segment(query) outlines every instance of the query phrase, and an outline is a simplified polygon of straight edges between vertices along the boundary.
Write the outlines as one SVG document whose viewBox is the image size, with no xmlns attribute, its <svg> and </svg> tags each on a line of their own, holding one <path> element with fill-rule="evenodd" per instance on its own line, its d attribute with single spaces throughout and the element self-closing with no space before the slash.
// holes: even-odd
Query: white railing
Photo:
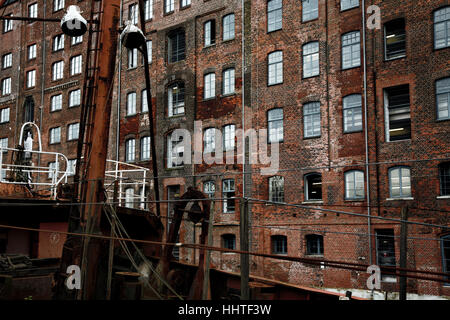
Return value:
<svg viewBox="0 0 450 320">
<path fill-rule="evenodd" d="M 105 173 L 106 182 L 113 180 L 108 186 L 105 185 L 108 196 L 108 200 L 112 202 L 114 198 L 114 182 L 118 181 L 117 201 L 119 205 L 132 208 L 137 208 L 135 204 L 139 204 L 139 209 L 146 209 L 146 191 L 152 183 L 152 179 L 148 179 L 150 169 L 128 163 L 111 160 L 107 160 L 107 169 Z M 138 190 L 137 194 L 134 193 Z M 130 192 L 131 189 L 134 192 Z"/>
<path fill-rule="evenodd" d="M 49 190 L 53 199 L 56 199 L 58 185 L 63 182 L 67 182 L 67 178 L 70 173 L 68 165 L 68 160 L 66 156 L 60 153 L 28 150 L 23 150 L 1 147 L 0 145 L 0 182 L 6 184 L 27 185 L 31 187 L 41 187 L 42 189 Z M 31 165 L 21 164 L 6 163 L 5 158 L 5 151 L 8 155 L 10 151 L 16 154 L 23 153 L 24 157 Z M 32 165 L 33 156 L 37 154 L 40 158 L 45 157 L 48 159 L 54 160 L 55 166 L 54 168 L 37 166 Z M 19 169 L 27 179 L 27 181 L 12 181 L 8 180 L 9 173 L 18 172 Z M 59 169 L 65 167 L 65 172 Z M 25 158 L 25 155 L 29 155 L 29 157 Z M 44 178 L 40 176 L 44 174 Z"/>
</svg>

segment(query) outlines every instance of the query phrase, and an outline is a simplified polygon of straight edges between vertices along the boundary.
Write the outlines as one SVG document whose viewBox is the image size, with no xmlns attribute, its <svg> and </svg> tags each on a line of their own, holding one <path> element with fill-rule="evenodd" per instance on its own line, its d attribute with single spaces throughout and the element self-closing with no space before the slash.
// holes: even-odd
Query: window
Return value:
<svg viewBox="0 0 450 320">
<path fill-rule="evenodd" d="M 442 253 L 443 269 L 443 273 L 450 273 L 450 235 L 447 235 L 443 237 L 442 236 L 441 241 Z M 447 284 L 448 286 L 450 283 L 450 275 L 449 276 Z"/>
<path fill-rule="evenodd" d="M 128 162 L 134 162 L 135 160 L 135 139 L 127 139 L 125 145 L 126 152 L 125 155 L 125 161 Z"/>
<path fill-rule="evenodd" d="M 69 107 L 73 107 L 81 105 L 81 90 L 79 89 L 75 90 L 74 90 L 69 93 Z"/>
<path fill-rule="evenodd" d="M 125 191 L 125 207 L 128 208 L 134 208 L 134 189 L 132 188 L 127 188 Z"/>
<path fill-rule="evenodd" d="M 360 57 L 361 53 L 360 44 L 360 31 L 352 32 L 342 35 L 342 68 L 347 69 L 360 66 L 361 61 Z"/>
<path fill-rule="evenodd" d="M 303 46 L 303 78 L 307 78 L 319 75 L 320 71 L 319 70 L 319 42 L 312 42 Z"/>
<path fill-rule="evenodd" d="M 216 97 L 215 96 L 215 73 L 209 73 L 204 76 L 204 99 L 208 99 Z"/>
<path fill-rule="evenodd" d="M 70 141 L 77 140 L 79 137 L 79 123 L 74 123 L 76 124 L 70 124 L 68 127 L 68 133 L 67 137 L 68 141 Z"/>
<path fill-rule="evenodd" d="M 2 61 L 2 68 L 5 69 L 11 67 L 12 67 L 12 53 L 8 53 L 4 55 L 3 54 Z"/>
<path fill-rule="evenodd" d="M 52 80 L 58 80 L 63 78 L 64 61 L 57 61 L 59 62 L 55 62 L 52 66 Z"/>
<path fill-rule="evenodd" d="M 184 149 L 183 136 L 181 135 L 175 134 L 175 132 L 174 132 L 168 136 L 168 140 L 167 144 L 168 148 L 167 157 L 168 164 L 167 165 L 168 168 L 172 168 L 183 167 L 184 165 Z"/>
<path fill-rule="evenodd" d="M 29 70 L 31 71 L 27 71 L 26 75 L 27 83 L 27 88 L 31 88 L 35 87 L 36 83 L 36 70 Z"/>
<path fill-rule="evenodd" d="M 53 39 L 53 49 L 54 53 L 56 51 L 63 50 L 64 48 L 64 34 L 62 34 L 55 36 Z"/>
<path fill-rule="evenodd" d="M 215 138 L 216 140 L 215 133 L 216 129 L 214 128 L 207 128 L 209 129 L 205 129 L 204 136 L 204 153 L 210 153 L 215 151 Z"/>
<path fill-rule="evenodd" d="M 269 143 L 272 143 L 283 142 L 284 137 L 283 118 L 283 109 L 279 108 L 275 109 L 273 109 L 268 111 L 268 139 Z"/>
<path fill-rule="evenodd" d="M 447 79 L 443 79 L 436 82 L 436 88 L 437 108 L 437 116 L 438 120 L 450 119 L 450 78 L 445 78 Z"/>
<path fill-rule="evenodd" d="M 312 102 L 304 105 L 303 109 L 304 119 L 304 138 L 321 137 L 321 117 L 320 102 Z"/>
<path fill-rule="evenodd" d="M 362 97 L 358 94 L 354 94 L 356 95 L 351 95 L 343 98 L 343 108 L 344 130 L 345 133 L 361 131 L 362 129 Z"/>
<path fill-rule="evenodd" d="M 272 85 L 279 84 L 283 82 L 283 52 L 281 51 L 275 51 L 277 52 L 270 53 L 268 56 L 268 85 Z"/>
<path fill-rule="evenodd" d="M 48 168 L 49 171 L 48 176 L 49 179 L 57 178 L 58 172 L 59 170 L 57 162 L 50 162 Z"/>
<path fill-rule="evenodd" d="M 148 60 L 149 65 L 151 62 L 152 64 L 152 40 L 147 40 L 146 43 L 147 47 L 147 51 L 148 55 L 147 54 Z"/>
<path fill-rule="evenodd" d="M 203 192 L 210 198 L 214 198 L 215 194 L 215 183 L 212 181 L 208 181 L 203 183 Z"/>
<path fill-rule="evenodd" d="M 340 1 L 341 7 L 341 11 L 347 10 L 352 8 L 359 7 L 359 0 L 342 0 Z"/>
<path fill-rule="evenodd" d="M 74 45 L 79 44 L 83 42 L 83 36 L 81 35 L 82 36 L 71 37 L 71 45 Z"/>
<path fill-rule="evenodd" d="M 437 10 L 434 14 L 434 45 L 435 49 L 439 49 L 447 47 L 450 47 L 450 6 Z"/>
<path fill-rule="evenodd" d="M 223 93 L 224 95 L 233 94 L 235 91 L 235 69 L 233 68 L 232 68 L 225 70 L 223 73 Z"/>
<path fill-rule="evenodd" d="M 189 6 L 191 4 L 191 0 L 181 0 L 181 4 L 180 4 L 182 8 L 185 7 Z"/>
<path fill-rule="evenodd" d="M 61 128 L 59 127 L 54 128 L 50 129 L 50 144 L 53 144 L 60 143 L 61 139 Z"/>
<path fill-rule="evenodd" d="M 223 145 L 224 151 L 234 150 L 235 146 L 235 125 L 231 124 L 232 125 L 228 125 L 224 126 L 223 131 Z"/>
<path fill-rule="evenodd" d="M 72 160 L 68 160 L 67 168 L 68 176 L 73 176 L 75 175 L 76 167 L 76 159 L 70 159 Z"/>
<path fill-rule="evenodd" d="M 216 31 L 215 28 L 215 20 L 208 20 L 204 25 L 204 46 L 206 47 L 215 44 Z"/>
<path fill-rule="evenodd" d="M 312 173 L 305 176 L 305 200 L 308 201 L 318 201 L 322 200 L 322 178 L 321 174 L 316 173 Z"/>
<path fill-rule="evenodd" d="M 164 0 L 164 11 L 165 13 L 169 13 L 174 11 L 175 4 L 175 0 Z"/>
<path fill-rule="evenodd" d="M 64 0 L 53 0 L 53 11 L 63 10 L 62 9 L 64 8 L 65 4 L 64 5 Z"/>
<path fill-rule="evenodd" d="M 306 235 L 306 254 L 309 255 L 318 255 L 322 256 L 324 255 L 323 236 L 321 235 L 316 235 L 312 234 L 310 235 Z"/>
<path fill-rule="evenodd" d="M 31 60 L 36 58 L 37 48 L 36 44 L 31 44 L 33 45 L 28 46 L 28 60 Z"/>
<path fill-rule="evenodd" d="M 77 55 L 79 56 L 72 57 L 70 62 L 71 64 L 71 75 L 81 74 L 82 70 L 82 55 Z"/>
<path fill-rule="evenodd" d="M 38 14 L 38 4 L 36 3 L 34 3 L 28 6 L 28 17 L 33 18 L 37 18 Z"/>
<path fill-rule="evenodd" d="M 318 0 L 302 0 L 302 21 L 304 22 L 316 19 L 318 18 L 318 9 L 319 3 L 318 5 Z"/>
<path fill-rule="evenodd" d="M 235 183 L 234 179 L 228 179 L 223 181 L 223 188 L 222 192 L 224 200 L 223 203 L 223 212 L 226 213 L 233 213 L 235 210 L 235 198 L 234 200 L 235 194 Z"/>
<path fill-rule="evenodd" d="M 3 21 L 3 33 L 5 33 L 13 30 L 13 20 L 10 20 L 6 19 L 4 20 Z"/>
<path fill-rule="evenodd" d="M 138 68 L 137 67 L 138 52 L 136 48 L 132 49 L 128 49 L 128 69 Z"/>
<path fill-rule="evenodd" d="M 398 19 L 385 24 L 385 56 L 386 60 L 389 60 L 404 57 L 406 56 L 406 38 L 405 23 L 404 19 Z"/>
<path fill-rule="evenodd" d="M 148 112 L 148 106 L 147 95 L 147 91 L 145 88 L 141 93 L 141 112 L 144 113 Z"/>
<path fill-rule="evenodd" d="M 150 137 L 148 136 L 141 138 L 140 143 L 140 157 L 142 161 L 145 161 L 150 160 L 151 156 L 151 152 Z"/>
<path fill-rule="evenodd" d="M 33 122 L 34 120 L 34 108 L 35 104 L 33 99 L 31 96 L 27 96 L 25 100 L 24 117 L 24 122 Z"/>
<path fill-rule="evenodd" d="M 136 4 L 131 4 L 129 7 L 128 15 L 128 19 L 132 24 L 137 25 L 138 23 L 138 19 L 139 15 L 138 10 L 138 5 Z"/>
<path fill-rule="evenodd" d="M 180 61 L 185 59 L 185 47 L 186 49 L 185 40 L 185 34 L 183 30 L 177 30 L 169 35 L 168 44 L 168 59 L 169 63 L 172 63 Z"/>
<path fill-rule="evenodd" d="M 356 171 L 349 171 L 345 173 L 345 198 L 348 200 L 360 199 L 364 199 L 365 195 L 364 184 L 364 172 L 362 171 L 358 171 L 354 170 Z"/>
<path fill-rule="evenodd" d="M 135 92 L 131 92 L 127 94 L 127 108 L 126 115 L 128 116 L 135 115 L 136 113 L 136 94 Z"/>
<path fill-rule="evenodd" d="M 269 201 L 276 202 L 284 202 L 284 177 L 277 176 L 269 178 Z"/>
<path fill-rule="evenodd" d="M 411 189 L 411 179 L 410 168 L 406 167 L 397 167 L 389 169 L 390 198 L 404 198 L 411 197 L 412 194 Z"/>
<path fill-rule="evenodd" d="M 233 250 L 237 249 L 236 248 L 236 236 L 233 234 L 225 234 L 223 235 L 222 236 L 222 242 L 223 248 Z"/>
<path fill-rule="evenodd" d="M 396 141 L 400 140 L 411 139 L 411 119 L 410 110 L 409 85 L 404 85 L 396 87 L 385 89 L 385 103 L 386 125 L 386 129 L 387 141 Z"/>
<path fill-rule="evenodd" d="M 376 237 L 377 259 L 377 264 L 380 266 L 396 266 L 395 251 L 395 246 L 394 229 L 385 229 L 383 230 L 376 230 Z"/>
<path fill-rule="evenodd" d="M 59 110 L 63 109 L 62 108 L 62 94 L 59 94 L 51 97 L 50 110 L 51 112 Z"/>
<path fill-rule="evenodd" d="M 146 21 L 152 19 L 153 17 L 153 0 L 146 0 L 144 6 L 144 17 Z"/>
<path fill-rule="evenodd" d="M 11 93 L 11 78 L 6 78 L 2 80 L 2 95 L 7 95 Z"/>
<path fill-rule="evenodd" d="M 4 109 L 0 109 L 0 123 L 6 123 L 10 121 L 10 108 L 2 108 Z"/>
<path fill-rule="evenodd" d="M 223 17 L 223 41 L 234 39 L 235 35 L 235 16 L 234 14 L 230 14 Z"/>
<path fill-rule="evenodd" d="M 274 31 L 278 30 L 282 28 L 282 0 L 268 0 L 267 6 L 268 32 Z"/>
<path fill-rule="evenodd" d="M 272 254 L 287 254 L 287 237 L 281 235 L 271 236 L 272 248 Z"/>
<path fill-rule="evenodd" d="M 177 115 L 184 114 L 185 110 L 185 87 L 183 82 L 179 82 L 169 86 L 168 93 L 168 113 L 169 117 Z"/>
<path fill-rule="evenodd" d="M 0 141 L 0 148 L 8 148 L 8 138 L 1 138 Z M 1 152 L 6 153 L 7 153 L 7 150 L 4 150 Z"/>
<path fill-rule="evenodd" d="M 444 163 L 439 165 L 439 169 L 440 189 L 440 195 L 443 196 L 450 196 L 450 162 L 448 163 Z"/>
</svg>

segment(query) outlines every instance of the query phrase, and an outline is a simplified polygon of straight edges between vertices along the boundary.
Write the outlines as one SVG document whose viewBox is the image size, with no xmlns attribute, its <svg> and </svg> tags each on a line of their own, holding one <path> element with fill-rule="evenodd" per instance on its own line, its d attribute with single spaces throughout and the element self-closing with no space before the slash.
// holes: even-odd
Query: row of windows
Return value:
<svg viewBox="0 0 450 320">
<path fill-rule="evenodd" d="M 74 124 L 69 124 L 67 128 L 67 141 L 70 141 L 77 140 L 79 136 L 79 123 L 72 123 Z M 61 142 L 61 127 L 54 127 L 56 128 L 51 128 L 49 132 L 49 144 L 56 144 Z"/>
<path fill-rule="evenodd" d="M 69 92 L 68 106 L 69 108 L 79 106 L 81 105 L 81 92 L 80 88 Z M 63 103 L 62 94 L 58 94 L 53 96 L 50 98 L 50 112 L 62 110 Z"/>
<path fill-rule="evenodd" d="M 149 136 L 145 136 L 140 139 L 140 160 L 142 161 L 146 161 L 151 159 L 151 146 L 150 141 L 151 141 Z M 132 138 L 131 139 L 127 139 L 125 143 L 125 161 L 128 162 L 135 162 L 136 160 L 136 139 Z"/>
</svg>

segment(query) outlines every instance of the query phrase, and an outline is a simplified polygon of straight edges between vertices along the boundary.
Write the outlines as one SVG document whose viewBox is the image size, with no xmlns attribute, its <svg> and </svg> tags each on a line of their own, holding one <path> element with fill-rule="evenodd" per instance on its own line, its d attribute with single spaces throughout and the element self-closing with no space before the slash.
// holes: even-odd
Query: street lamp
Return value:
<svg viewBox="0 0 450 320">
<path fill-rule="evenodd" d="M 146 39 L 144 34 L 141 29 L 140 29 L 129 21 L 128 20 L 127 25 L 120 35 L 122 43 L 125 47 L 129 49 L 133 49 L 140 48 L 145 45 L 145 41 Z"/>
<path fill-rule="evenodd" d="M 82 36 L 87 30 L 87 20 L 82 17 L 80 12 L 80 8 L 74 5 L 70 5 L 67 10 L 66 14 L 64 16 L 61 21 L 61 26 L 63 33 L 69 36 L 74 37 Z"/>
</svg>

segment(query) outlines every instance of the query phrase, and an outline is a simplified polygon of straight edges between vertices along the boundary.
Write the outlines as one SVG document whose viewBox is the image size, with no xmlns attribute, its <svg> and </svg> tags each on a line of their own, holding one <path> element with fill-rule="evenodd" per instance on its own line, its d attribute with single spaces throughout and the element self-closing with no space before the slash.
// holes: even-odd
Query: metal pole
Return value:
<svg viewBox="0 0 450 320">
<path fill-rule="evenodd" d="M 109 252 L 108 268 L 107 285 L 107 291 L 106 300 L 111 300 L 112 275 L 113 264 L 114 256 L 114 239 L 110 239 Z M 113 210 L 112 214 L 111 215 L 111 238 L 115 237 L 115 228 L 116 210 Z M 118 182 L 116 179 L 114 182 L 114 186 L 113 207 L 116 208 L 117 208 L 116 202 L 117 204 L 118 190 Z"/>
<path fill-rule="evenodd" d="M 150 79 L 149 64 L 147 44 L 144 42 L 142 50 L 144 58 L 144 70 L 146 83 L 147 101 L 149 112 L 149 121 L 151 144 L 152 160 L 152 164 L 154 180 L 154 185 L 156 212 L 157 216 L 160 216 L 161 211 L 160 208 L 160 201 L 158 176 L 157 159 L 156 149 L 155 142 L 155 136 L 153 108 L 152 103 L 151 84 Z M 146 33 L 145 29 L 144 3 L 144 0 L 139 0 L 139 13 L 141 28 L 145 36 Z M 156 111 L 155 114 L 156 117 Z"/>
<path fill-rule="evenodd" d="M 248 213 L 248 201 L 243 198 L 240 201 L 240 250 L 243 251 L 248 252 L 249 248 L 249 242 Z M 249 253 L 241 253 L 240 259 L 241 279 L 241 300 L 250 300 L 249 283 Z"/>
<path fill-rule="evenodd" d="M 403 269 L 407 267 L 407 230 L 408 208 L 403 206 L 401 213 L 401 217 L 402 221 L 401 226 L 400 251 L 400 268 Z M 399 296 L 399 300 L 407 300 L 407 280 L 406 276 L 401 276 L 399 282 L 399 289 L 400 293 Z M 406 271 L 400 271 L 400 274 L 406 275 Z"/>
<path fill-rule="evenodd" d="M 209 249 L 206 254 L 206 256 L 204 282 L 202 293 L 202 300 L 206 300 L 211 297 L 209 295 L 210 289 L 209 291 L 210 284 L 209 286 L 210 280 L 210 264 L 211 252 Z M 211 201 L 208 230 L 208 244 L 207 242 L 208 247 L 212 247 L 213 245 L 213 232 L 214 214 L 214 210 L 215 202 Z"/>
</svg>

